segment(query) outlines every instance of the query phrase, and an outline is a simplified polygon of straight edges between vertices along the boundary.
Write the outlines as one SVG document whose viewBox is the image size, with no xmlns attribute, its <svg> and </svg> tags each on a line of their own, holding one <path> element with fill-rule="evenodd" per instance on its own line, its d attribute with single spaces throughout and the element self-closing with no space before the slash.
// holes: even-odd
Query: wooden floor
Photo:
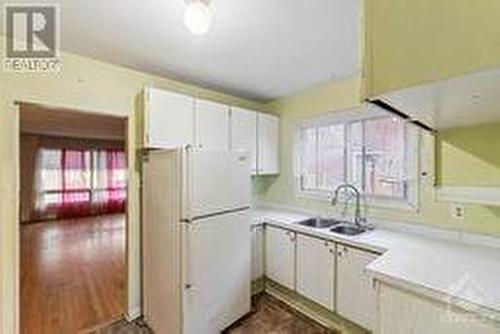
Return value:
<svg viewBox="0 0 500 334">
<path fill-rule="evenodd" d="M 78 333 L 85 329 L 92 328 L 120 317 L 123 313 L 125 294 L 124 288 L 125 276 L 125 217 L 121 215 L 105 216 L 23 225 L 21 231 L 21 334 L 67 334 Z"/>
</svg>

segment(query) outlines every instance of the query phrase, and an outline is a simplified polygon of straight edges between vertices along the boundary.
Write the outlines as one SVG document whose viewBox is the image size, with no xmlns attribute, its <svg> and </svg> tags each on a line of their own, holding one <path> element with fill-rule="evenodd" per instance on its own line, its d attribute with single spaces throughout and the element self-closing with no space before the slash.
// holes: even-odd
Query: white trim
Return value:
<svg viewBox="0 0 500 334">
<path fill-rule="evenodd" d="M 141 309 L 142 308 L 138 305 L 131 308 L 126 312 L 125 312 L 124 316 L 127 322 L 132 322 L 137 319 L 142 315 Z"/>
<path fill-rule="evenodd" d="M 471 187 L 449 186 L 441 186 L 436 189 L 436 199 L 439 201 L 448 202 L 469 203 L 473 204 L 494 205 L 500 205 L 500 187 L 491 187 L 487 186 L 479 187 Z"/>
</svg>

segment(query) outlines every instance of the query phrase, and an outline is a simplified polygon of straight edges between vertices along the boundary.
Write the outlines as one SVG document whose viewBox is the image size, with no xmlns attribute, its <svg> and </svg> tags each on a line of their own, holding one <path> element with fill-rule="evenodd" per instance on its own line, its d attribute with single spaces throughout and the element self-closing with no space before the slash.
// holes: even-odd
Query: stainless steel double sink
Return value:
<svg viewBox="0 0 500 334">
<path fill-rule="evenodd" d="M 329 228 L 329 231 L 335 233 L 348 236 L 355 236 L 365 232 L 367 229 L 356 225 L 350 222 L 333 219 L 323 218 L 312 218 L 296 223 L 299 225 L 317 229 L 325 229 Z"/>
</svg>

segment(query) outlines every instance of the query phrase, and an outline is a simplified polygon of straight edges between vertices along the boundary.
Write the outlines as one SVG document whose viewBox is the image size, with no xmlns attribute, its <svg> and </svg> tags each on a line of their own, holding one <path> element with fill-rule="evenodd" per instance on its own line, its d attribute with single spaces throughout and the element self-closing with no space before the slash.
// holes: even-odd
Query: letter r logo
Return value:
<svg viewBox="0 0 500 334">
<path fill-rule="evenodd" d="M 57 33 L 58 6 L 52 5 L 6 5 L 5 10 L 5 16 L 7 39 L 7 57 L 12 58 L 51 58 L 56 56 L 58 38 Z"/>
</svg>

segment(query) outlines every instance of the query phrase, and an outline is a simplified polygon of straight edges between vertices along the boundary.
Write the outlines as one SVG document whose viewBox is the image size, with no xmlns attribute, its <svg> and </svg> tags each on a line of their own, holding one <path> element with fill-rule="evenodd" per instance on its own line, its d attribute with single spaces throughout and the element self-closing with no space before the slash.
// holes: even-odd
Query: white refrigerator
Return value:
<svg viewBox="0 0 500 334">
<path fill-rule="evenodd" d="M 217 334 L 250 311 L 251 295 L 251 239 L 250 208 L 251 198 L 249 157 L 246 153 L 226 151 L 210 151 L 187 148 L 172 150 L 151 151 L 145 156 L 143 166 L 143 267 L 144 317 L 147 324 L 158 334 Z"/>
</svg>

